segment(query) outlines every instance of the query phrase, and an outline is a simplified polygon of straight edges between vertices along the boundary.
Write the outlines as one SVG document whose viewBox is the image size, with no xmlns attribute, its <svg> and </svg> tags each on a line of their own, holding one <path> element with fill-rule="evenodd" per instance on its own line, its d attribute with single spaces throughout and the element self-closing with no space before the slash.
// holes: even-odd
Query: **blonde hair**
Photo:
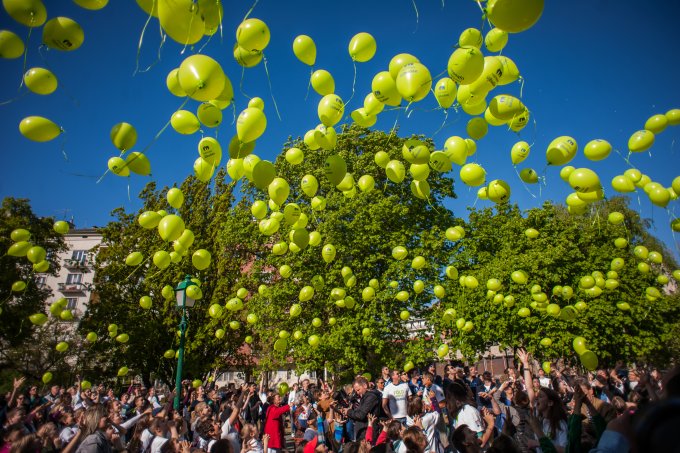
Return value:
<svg viewBox="0 0 680 453">
<path fill-rule="evenodd" d="M 249 423 L 245 423 L 247 424 L 244 424 L 241 430 L 241 436 L 245 439 L 249 437 L 253 437 L 254 438 L 258 437 L 259 433 L 258 429 L 256 425 Z"/>
<path fill-rule="evenodd" d="M 97 404 L 97 405 L 90 407 L 86 410 L 84 414 L 83 429 L 82 439 L 94 433 L 99 429 L 99 425 L 102 418 L 106 418 L 108 414 L 106 408 L 102 405 Z"/>
</svg>

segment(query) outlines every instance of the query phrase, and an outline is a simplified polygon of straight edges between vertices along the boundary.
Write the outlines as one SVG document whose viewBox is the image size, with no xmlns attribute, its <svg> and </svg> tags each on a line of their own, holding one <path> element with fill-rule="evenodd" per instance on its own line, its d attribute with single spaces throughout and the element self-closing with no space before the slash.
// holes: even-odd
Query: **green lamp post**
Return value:
<svg viewBox="0 0 680 453">
<path fill-rule="evenodd" d="M 183 365 L 185 340 L 185 335 L 188 325 L 188 321 L 186 316 L 187 312 L 187 308 L 191 308 L 195 305 L 195 300 L 187 295 L 187 289 L 192 286 L 198 286 L 192 281 L 190 276 L 186 275 L 184 280 L 178 284 L 175 289 L 177 308 L 181 310 L 182 316 L 179 326 L 180 332 L 180 343 L 178 353 L 178 362 L 176 374 L 176 380 L 174 405 L 174 409 L 178 411 L 180 407 L 182 372 Z"/>
</svg>

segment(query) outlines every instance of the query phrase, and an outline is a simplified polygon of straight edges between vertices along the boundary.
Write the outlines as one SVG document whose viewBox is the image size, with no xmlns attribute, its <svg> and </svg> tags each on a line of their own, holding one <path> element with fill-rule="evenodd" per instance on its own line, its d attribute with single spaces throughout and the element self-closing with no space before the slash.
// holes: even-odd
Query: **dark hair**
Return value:
<svg viewBox="0 0 680 453">
<path fill-rule="evenodd" d="M 539 391 L 544 393 L 548 399 L 553 404 L 549 406 L 547 416 L 545 417 L 548 421 L 550 426 L 550 438 L 554 439 L 559 429 L 560 424 L 562 421 L 567 422 L 568 416 L 565 407 L 558 393 L 550 389 L 542 387 Z"/>
<path fill-rule="evenodd" d="M 521 449 L 517 444 L 512 438 L 505 434 L 502 434 L 492 441 L 491 447 L 487 451 L 487 453 L 521 453 Z"/>
<path fill-rule="evenodd" d="M 447 410 L 450 416 L 456 417 L 455 416 L 465 404 L 470 404 L 470 397 L 469 397 L 466 385 L 456 380 L 447 384 L 445 388 L 445 393 Z"/>
<path fill-rule="evenodd" d="M 211 453 L 233 453 L 233 448 L 232 450 L 231 442 L 227 439 L 220 439 L 213 443 L 209 451 Z"/>
<path fill-rule="evenodd" d="M 391 441 L 395 441 L 399 439 L 400 438 L 401 430 L 403 425 L 399 421 L 395 420 L 391 420 L 388 425 L 387 432 L 387 436 Z"/>
<path fill-rule="evenodd" d="M 403 437 L 403 442 L 406 447 L 407 453 L 423 453 L 425 449 L 427 444 L 427 440 L 424 434 L 421 429 L 414 426 L 411 426 L 405 430 Z"/>
<path fill-rule="evenodd" d="M 450 443 L 454 446 L 457 451 L 462 452 L 466 452 L 467 450 L 465 443 L 465 429 L 471 429 L 465 424 L 463 424 L 458 426 L 455 430 L 450 433 L 449 438 Z"/>
<path fill-rule="evenodd" d="M 423 402 L 422 398 L 413 398 L 409 403 L 407 409 L 407 414 L 411 417 L 413 417 L 422 413 L 423 407 Z"/>
<path fill-rule="evenodd" d="M 211 432 L 213 427 L 212 419 L 207 419 L 201 421 L 196 425 L 195 432 L 198 435 L 202 438 L 206 440 L 212 438 Z"/>
</svg>

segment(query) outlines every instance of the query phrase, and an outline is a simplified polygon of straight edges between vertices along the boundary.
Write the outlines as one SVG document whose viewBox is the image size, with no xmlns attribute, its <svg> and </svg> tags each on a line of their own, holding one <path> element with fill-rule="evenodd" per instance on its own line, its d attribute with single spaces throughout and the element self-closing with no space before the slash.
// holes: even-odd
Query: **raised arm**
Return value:
<svg viewBox="0 0 680 453">
<path fill-rule="evenodd" d="M 523 368 L 523 373 L 528 396 L 529 396 L 530 403 L 532 406 L 536 396 L 533 387 L 532 376 L 529 364 L 529 355 L 525 349 L 521 348 L 517 350 L 517 354 L 522 364 Z"/>
</svg>

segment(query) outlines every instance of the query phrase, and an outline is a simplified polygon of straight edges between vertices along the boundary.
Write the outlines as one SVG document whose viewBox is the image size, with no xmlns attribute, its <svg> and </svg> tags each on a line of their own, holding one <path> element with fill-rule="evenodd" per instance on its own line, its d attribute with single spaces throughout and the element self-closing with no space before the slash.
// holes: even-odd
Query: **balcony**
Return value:
<svg viewBox="0 0 680 453">
<path fill-rule="evenodd" d="M 87 285 L 83 283 L 58 283 L 58 290 L 64 294 L 81 293 L 85 293 L 89 289 Z"/>
<path fill-rule="evenodd" d="M 83 271 L 88 271 L 91 267 L 86 259 L 64 259 L 64 265 L 67 269 Z"/>
</svg>

